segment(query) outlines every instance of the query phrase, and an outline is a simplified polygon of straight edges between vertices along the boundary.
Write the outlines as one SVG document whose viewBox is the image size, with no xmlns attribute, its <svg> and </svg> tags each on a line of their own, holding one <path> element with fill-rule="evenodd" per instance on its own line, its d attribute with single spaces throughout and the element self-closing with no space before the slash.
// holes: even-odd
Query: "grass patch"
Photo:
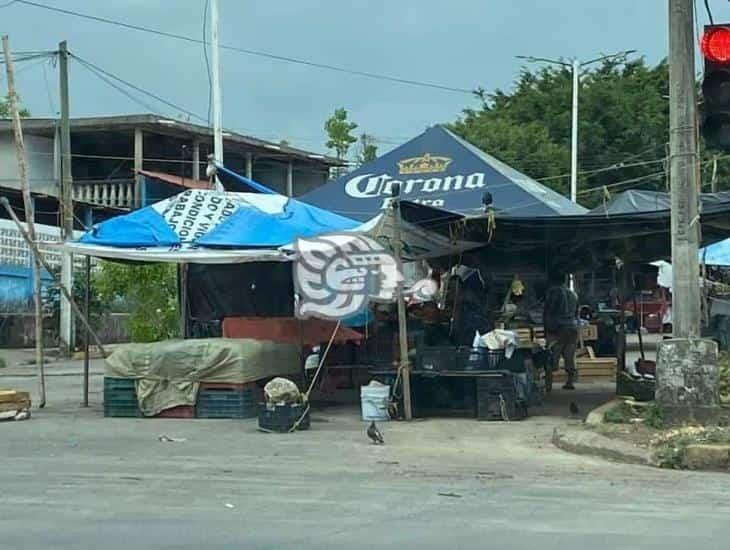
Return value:
<svg viewBox="0 0 730 550">
<path fill-rule="evenodd" d="M 644 406 L 637 406 L 624 402 L 605 413 L 603 422 L 615 424 L 644 424 L 654 429 L 661 429 L 664 423 L 663 413 L 660 407 L 654 402 L 649 403 Z"/>
</svg>

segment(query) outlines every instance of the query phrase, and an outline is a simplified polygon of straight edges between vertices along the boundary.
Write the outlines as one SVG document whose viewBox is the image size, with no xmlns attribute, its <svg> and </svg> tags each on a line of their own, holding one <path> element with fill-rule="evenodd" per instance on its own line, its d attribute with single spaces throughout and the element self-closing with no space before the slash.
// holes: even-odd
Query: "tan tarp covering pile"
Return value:
<svg viewBox="0 0 730 550">
<path fill-rule="evenodd" d="M 151 416 L 173 406 L 196 404 L 199 382 L 216 382 L 245 383 L 279 375 L 296 375 L 301 372 L 299 350 L 295 345 L 247 339 L 223 339 L 217 338 L 170 341 L 146 344 L 132 344 L 120 347 L 106 359 L 105 376 L 136 379 L 136 390 L 140 409 L 145 416 Z"/>
</svg>

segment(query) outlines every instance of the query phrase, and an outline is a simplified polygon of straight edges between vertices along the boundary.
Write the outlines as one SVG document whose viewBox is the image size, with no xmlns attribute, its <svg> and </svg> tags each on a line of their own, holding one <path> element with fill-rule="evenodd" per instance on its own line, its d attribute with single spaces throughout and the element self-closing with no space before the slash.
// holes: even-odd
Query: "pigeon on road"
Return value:
<svg viewBox="0 0 730 550">
<path fill-rule="evenodd" d="M 384 444 L 384 440 L 382 435 L 376 426 L 375 422 L 371 422 L 370 426 L 368 427 L 367 432 L 368 437 L 372 440 L 374 444 Z"/>
<path fill-rule="evenodd" d="M 571 415 L 578 415 L 579 413 L 579 409 L 575 402 L 571 402 L 569 407 Z"/>
</svg>

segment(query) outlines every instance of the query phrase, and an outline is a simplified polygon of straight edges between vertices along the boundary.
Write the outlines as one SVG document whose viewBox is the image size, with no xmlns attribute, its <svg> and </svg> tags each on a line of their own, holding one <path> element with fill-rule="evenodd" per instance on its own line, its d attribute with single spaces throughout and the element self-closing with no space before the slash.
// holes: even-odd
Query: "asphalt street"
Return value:
<svg viewBox="0 0 730 550">
<path fill-rule="evenodd" d="M 467 419 L 442 419 L 380 425 L 387 443 L 382 447 L 369 444 L 356 408 L 334 408 L 314 412 L 311 431 L 288 435 L 258 433 L 255 420 L 104 419 L 101 412 L 101 376 L 92 377 L 92 408 L 80 408 L 81 378 L 74 376 L 48 376 L 48 405 L 29 421 L 0 423 L 3 465 L 0 471 L 0 548 L 4 549 L 127 549 L 332 548 L 443 548 L 554 549 L 679 548 L 727 549 L 730 477 L 720 474 L 678 472 L 617 464 L 569 454 L 554 448 L 549 441 L 554 427 L 570 421 L 564 397 L 557 393 L 552 404 L 524 422 L 485 423 Z M 35 379 L 2 377 L 0 386 L 34 390 Z M 160 435 L 185 441 L 160 442 Z"/>
</svg>

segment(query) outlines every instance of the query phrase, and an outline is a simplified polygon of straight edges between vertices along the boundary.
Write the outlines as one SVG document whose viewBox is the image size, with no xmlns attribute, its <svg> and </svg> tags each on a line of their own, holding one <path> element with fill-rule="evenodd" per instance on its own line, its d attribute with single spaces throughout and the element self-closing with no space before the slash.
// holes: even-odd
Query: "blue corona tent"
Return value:
<svg viewBox="0 0 730 550">
<path fill-rule="evenodd" d="M 483 198 L 486 192 L 490 192 L 496 215 L 523 218 L 586 214 L 586 209 L 480 150 L 442 126 L 433 126 L 415 138 L 356 170 L 302 196 L 301 200 L 347 217 L 364 220 L 376 215 L 388 202 L 395 183 L 400 183 L 402 199 L 465 215 L 480 214 L 483 210 Z"/>
</svg>

